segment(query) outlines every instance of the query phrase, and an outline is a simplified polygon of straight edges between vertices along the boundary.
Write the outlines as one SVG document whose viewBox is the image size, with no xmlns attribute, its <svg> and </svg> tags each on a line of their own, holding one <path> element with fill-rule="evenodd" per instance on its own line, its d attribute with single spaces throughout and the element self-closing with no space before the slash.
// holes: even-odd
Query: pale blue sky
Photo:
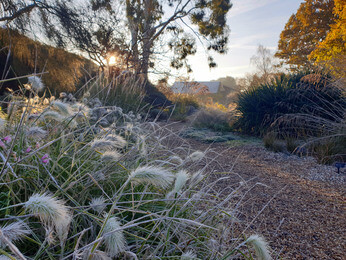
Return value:
<svg viewBox="0 0 346 260">
<path fill-rule="evenodd" d="M 245 73 L 255 70 L 250 65 L 250 59 L 256 52 L 257 47 L 260 43 L 274 52 L 277 47 L 280 34 L 289 18 L 292 14 L 296 12 L 300 4 L 304 0 L 232 0 L 233 6 L 228 15 L 228 24 L 231 30 L 229 41 L 229 52 L 225 55 L 215 55 L 215 59 L 219 67 L 209 70 L 204 53 L 202 49 L 193 57 L 189 58 L 193 70 L 192 79 L 200 81 L 214 80 L 218 78 L 227 76 L 240 77 L 245 75 Z"/>
</svg>

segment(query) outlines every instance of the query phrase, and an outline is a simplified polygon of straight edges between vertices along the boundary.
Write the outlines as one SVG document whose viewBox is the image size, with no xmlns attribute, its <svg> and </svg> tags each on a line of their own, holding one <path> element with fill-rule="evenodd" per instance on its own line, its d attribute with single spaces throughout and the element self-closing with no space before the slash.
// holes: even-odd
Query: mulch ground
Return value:
<svg viewBox="0 0 346 260">
<path fill-rule="evenodd" d="M 241 219 L 247 229 L 247 234 L 260 233 L 268 240 L 273 251 L 273 257 L 281 259 L 346 259 L 346 250 L 345 185 L 346 181 L 345 173 L 337 174 L 335 167 L 318 164 L 313 158 L 305 158 L 267 151 L 262 145 L 254 144 L 249 144 L 231 147 L 228 143 L 207 144 L 191 139 L 186 139 L 192 149 L 203 151 L 207 150 L 207 157 L 211 161 L 208 167 L 212 173 L 210 179 L 220 178 L 220 174 L 231 176 L 228 180 L 219 183 L 220 189 L 244 181 L 251 190 L 247 194 L 241 209 Z M 164 125 L 175 134 L 179 132 L 188 125 L 179 123 Z M 173 144 L 180 145 L 177 141 L 171 140 Z"/>
</svg>

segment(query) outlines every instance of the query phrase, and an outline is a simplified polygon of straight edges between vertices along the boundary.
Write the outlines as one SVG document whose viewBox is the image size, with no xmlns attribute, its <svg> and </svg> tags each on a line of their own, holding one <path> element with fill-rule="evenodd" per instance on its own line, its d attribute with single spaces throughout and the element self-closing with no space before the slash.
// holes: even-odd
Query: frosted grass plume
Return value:
<svg viewBox="0 0 346 260">
<path fill-rule="evenodd" d="M 66 116 L 70 116 L 71 114 L 70 110 L 70 106 L 67 104 L 57 100 L 51 103 L 52 107 L 56 109 L 64 115 Z"/>
<path fill-rule="evenodd" d="M 259 260 L 268 260 L 272 259 L 269 252 L 269 246 L 268 244 L 262 236 L 256 235 L 252 235 L 244 242 L 254 247 L 256 254 L 256 255 Z"/>
<path fill-rule="evenodd" d="M 102 152 L 111 151 L 113 151 L 119 147 L 117 143 L 113 141 L 105 139 L 106 138 L 95 138 L 90 144 L 93 149 L 98 150 Z"/>
<path fill-rule="evenodd" d="M 98 212 L 99 214 L 103 212 L 106 207 L 107 206 L 105 202 L 106 202 L 105 198 L 102 196 L 96 198 L 92 198 L 89 204 L 89 205 L 93 211 Z"/>
<path fill-rule="evenodd" d="M 101 158 L 102 158 L 103 161 L 118 161 L 120 159 L 121 155 L 118 151 L 114 150 L 112 151 L 107 151 L 103 153 Z"/>
<path fill-rule="evenodd" d="M 59 200 L 47 194 L 33 194 L 29 199 L 24 205 L 25 209 L 30 213 L 40 218 L 42 223 L 47 226 L 54 227 L 59 238 L 62 244 L 66 239 L 70 223 L 71 223 L 72 219 L 71 215 L 67 207 L 62 200 Z"/>
<path fill-rule="evenodd" d="M 106 140 L 113 141 L 114 143 L 117 147 L 118 148 L 124 148 L 127 144 L 127 142 L 122 136 L 113 134 L 110 134 L 105 137 Z"/>
<path fill-rule="evenodd" d="M 178 156 L 176 155 L 172 156 L 171 155 L 168 159 L 168 161 L 169 161 L 178 166 L 183 164 L 184 161 Z"/>
<path fill-rule="evenodd" d="M 39 92 L 42 91 L 45 87 L 41 79 L 42 78 L 40 78 L 36 76 L 30 76 L 32 77 L 28 77 L 28 84 L 30 84 L 32 90 L 37 91 L 35 92 Z"/>
<path fill-rule="evenodd" d="M 47 131 L 43 129 L 40 127 L 34 126 L 36 127 L 33 127 L 29 128 L 26 132 L 26 136 L 30 138 L 38 139 L 42 139 L 47 135 Z"/>
<path fill-rule="evenodd" d="M 125 251 L 126 245 L 126 241 L 122 230 L 114 231 L 116 230 L 120 228 L 121 228 L 121 224 L 116 217 L 110 217 L 104 227 L 103 233 L 104 237 L 104 241 L 106 248 L 107 253 L 112 257 L 116 257 L 121 252 Z M 108 232 L 113 232 L 111 233 L 107 235 Z M 107 216 L 105 216 L 105 219 L 107 219 Z"/>
<path fill-rule="evenodd" d="M 31 233 L 30 229 L 29 228 L 25 223 L 21 221 L 17 221 L 10 224 L 5 225 L 1 227 L 0 228 L 1 232 L 2 231 L 3 236 L 4 236 L 12 243 L 19 241 L 22 237 Z M 3 250 L 6 246 L 5 242 L 2 239 L 0 235 L 0 248 L 3 248 Z"/>
<path fill-rule="evenodd" d="M 85 260 L 111 260 L 113 259 L 106 254 L 108 253 L 98 250 L 96 250 L 92 253 L 90 253 L 90 250 L 84 250 L 82 254 L 82 259 Z M 81 258 L 76 258 L 79 259 Z"/>
<path fill-rule="evenodd" d="M 129 180 L 136 184 L 150 184 L 156 187 L 165 189 L 166 188 L 171 185 L 174 180 L 174 174 L 165 168 L 152 166 L 144 166 L 136 169 L 137 170 L 132 171 L 129 177 Z"/>
<path fill-rule="evenodd" d="M 190 161 L 195 162 L 202 160 L 205 156 L 205 153 L 201 151 L 196 151 L 187 156 L 186 161 Z"/>
<path fill-rule="evenodd" d="M 182 254 L 180 259 L 183 260 L 198 260 L 197 256 L 192 250 L 188 250 L 190 251 L 185 252 Z"/>
</svg>

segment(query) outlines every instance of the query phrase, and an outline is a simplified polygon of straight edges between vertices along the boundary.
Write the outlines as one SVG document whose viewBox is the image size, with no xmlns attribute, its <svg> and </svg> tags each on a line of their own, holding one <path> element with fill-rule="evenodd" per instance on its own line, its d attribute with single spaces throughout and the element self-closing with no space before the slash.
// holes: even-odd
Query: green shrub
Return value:
<svg viewBox="0 0 346 260">
<path fill-rule="evenodd" d="M 233 127 L 247 133 L 258 135 L 264 135 L 275 121 L 276 125 L 275 131 L 284 133 L 285 134 L 296 135 L 319 134 L 310 132 L 309 128 L 296 129 L 287 125 L 287 121 L 283 118 L 288 115 L 292 115 L 300 113 L 308 114 L 319 117 L 324 120 L 334 121 L 341 117 L 346 106 L 346 102 L 342 90 L 331 83 L 329 78 L 320 74 L 310 74 L 303 73 L 292 75 L 282 75 L 277 77 L 269 83 L 245 91 L 239 94 L 237 104 L 237 110 L 241 113 Z M 281 128 L 285 130 L 280 131 Z"/>
<path fill-rule="evenodd" d="M 172 118 L 176 120 L 181 120 L 186 121 L 187 117 L 194 113 L 200 107 L 197 99 L 194 95 L 186 94 L 171 94 L 169 97 L 171 101 L 172 101 L 174 105 L 173 109 Z"/>
</svg>

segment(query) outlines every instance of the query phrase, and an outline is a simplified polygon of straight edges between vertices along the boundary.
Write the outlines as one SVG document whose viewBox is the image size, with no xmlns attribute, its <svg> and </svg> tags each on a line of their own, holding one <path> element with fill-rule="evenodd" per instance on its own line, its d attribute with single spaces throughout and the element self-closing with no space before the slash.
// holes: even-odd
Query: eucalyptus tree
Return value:
<svg viewBox="0 0 346 260">
<path fill-rule="evenodd" d="M 228 39 L 229 29 L 226 23 L 226 16 L 232 5 L 229 0 L 126 0 L 122 1 L 102 0 L 91 0 L 90 2 L 94 10 L 106 9 L 110 12 L 114 12 L 114 8 L 121 8 L 124 29 L 126 33 L 125 38 L 128 42 L 128 60 L 131 64 L 133 70 L 138 74 L 142 74 L 147 80 L 149 69 L 155 65 L 155 54 L 160 53 L 159 48 L 165 51 L 165 46 L 159 45 L 164 39 L 167 43 L 167 48 L 172 52 L 170 65 L 175 68 L 183 68 L 185 65 L 190 72 L 191 69 L 186 61 L 188 56 L 196 53 L 197 49 L 197 39 L 201 44 L 207 45 L 205 49 L 208 53 L 208 62 L 210 67 L 215 67 L 216 65 L 212 57 L 212 52 L 221 53 L 226 53 Z"/>
</svg>

